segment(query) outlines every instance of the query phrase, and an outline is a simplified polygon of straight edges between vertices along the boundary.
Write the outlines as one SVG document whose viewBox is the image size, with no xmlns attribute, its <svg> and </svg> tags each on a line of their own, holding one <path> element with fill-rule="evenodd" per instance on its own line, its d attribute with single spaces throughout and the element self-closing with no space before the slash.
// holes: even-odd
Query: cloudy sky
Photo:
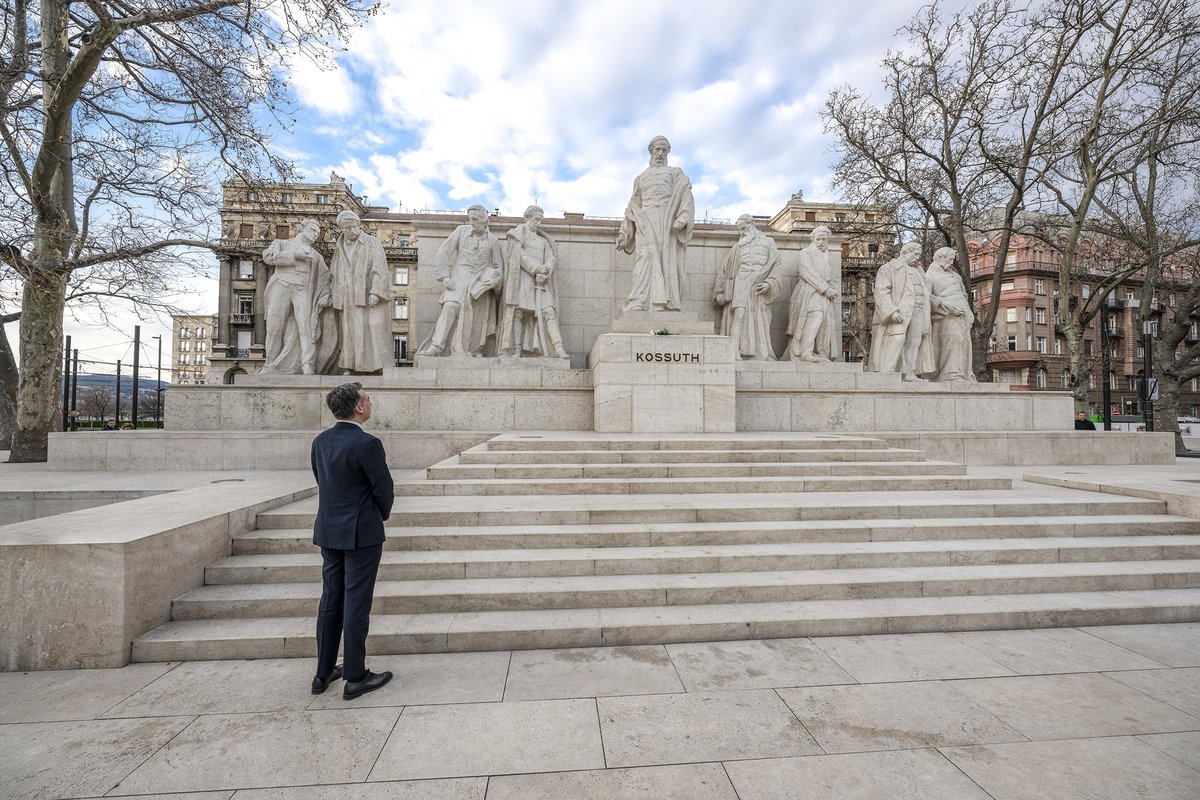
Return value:
<svg viewBox="0 0 1200 800">
<path fill-rule="evenodd" d="M 553 217 L 569 210 L 595 216 L 620 216 L 634 176 L 645 166 L 648 139 L 661 132 L 672 141 L 671 162 L 684 168 L 693 182 L 698 218 L 731 219 L 742 213 L 774 214 L 798 188 L 810 199 L 830 199 L 829 168 L 835 157 L 818 113 L 831 88 L 849 83 L 871 92 L 879 86 L 878 62 L 889 47 L 898 46 L 894 32 L 922 6 L 921 0 L 865 0 L 830 5 L 792 0 L 761 0 L 751 6 L 706 0 L 529 0 L 483 3 L 476 0 L 396 0 L 358 32 L 331 69 L 298 62 L 290 80 L 297 102 L 296 125 L 277 139 L 277 149 L 294 159 L 308 180 L 323 181 L 334 169 L 372 202 L 398 210 L 463 209 L 476 202 L 514 215 L 536 200 Z M 129 363 L 131 331 L 115 333 L 67 320 L 67 330 L 87 357 Z M 216 310 L 216 280 L 199 285 L 182 303 L 198 313 Z M 142 324 L 143 338 L 171 332 L 167 325 Z M 145 349 L 142 363 L 153 363 L 154 351 Z"/>
</svg>

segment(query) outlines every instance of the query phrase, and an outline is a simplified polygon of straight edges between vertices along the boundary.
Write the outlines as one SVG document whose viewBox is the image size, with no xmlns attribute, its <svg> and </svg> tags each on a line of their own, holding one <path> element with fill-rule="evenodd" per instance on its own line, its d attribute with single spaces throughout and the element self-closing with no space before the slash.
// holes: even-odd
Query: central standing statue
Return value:
<svg viewBox="0 0 1200 800">
<path fill-rule="evenodd" d="M 671 143 L 664 137 L 657 136 L 649 143 L 650 165 L 635 179 L 632 195 L 625 211 L 615 248 L 635 256 L 631 291 L 624 305 L 623 311 L 680 310 L 681 289 L 687 245 L 693 233 L 695 210 L 690 181 L 680 168 L 666 165 Z"/>
</svg>

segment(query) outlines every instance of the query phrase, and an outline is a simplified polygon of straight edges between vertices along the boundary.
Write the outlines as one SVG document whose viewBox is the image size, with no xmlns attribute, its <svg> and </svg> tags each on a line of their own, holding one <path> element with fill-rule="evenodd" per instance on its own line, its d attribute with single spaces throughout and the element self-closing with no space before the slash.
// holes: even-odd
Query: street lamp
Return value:
<svg viewBox="0 0 1200 800">
<path fill-rule="evenodd" d="M 1152 379 L 1153 375 L 1152 366 L 1152 344 L 1153 322 L 1146 318 L 1143 322 L 1143 336 L 1144 378 L 1140 392 L 1143 403 L 1143 411 L 1146 431 L 1150 432 L 1154 430 Z"/>
<path fill-rule="evenodd" d="M 163 388 L 161 382 L 161 369 L 162 339 L 162 335 L 156 335 L 151 337 L 158 340 L 157 368 L 156 383 L 156 428 L 160 429 L 163 427 L 162 420 Z"/>
</svg>

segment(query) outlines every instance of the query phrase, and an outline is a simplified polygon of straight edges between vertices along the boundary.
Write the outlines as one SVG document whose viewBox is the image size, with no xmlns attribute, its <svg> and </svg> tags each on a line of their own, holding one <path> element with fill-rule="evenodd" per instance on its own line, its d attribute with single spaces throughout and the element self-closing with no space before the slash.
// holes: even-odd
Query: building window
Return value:
<svg viewBox="0 0 1200 800">
<path fill-rule="evenodd" d="M 315 202 L 318 204 L 329 204 L 329 195 L 319 193 L 315 195 Z"/>
<path fill-rule="evenodd" d="M 1060 338 L 1056 338 L 1055 343 L 1055 347 L 1054 351 L 1056 355 L 1062 355 L 1064 351 L 1065 347 L 1064 340 Z"/>
<path fill-rule="evenodd" d="M 1083 339 L 1083 351 L 1085 356 L 1092 356 L 1092 340 L 1088 339 Z"/>
<path fill-rule="evenodd" d="M 407 298 L 397 298 L 394 300 L 393 315 L 393 319 L 398 320 L 407 320 L 409 317 L 408 302 Z"/>
<path fill-rule="evenodd" d="M 179 352 L 186 352 L 190 351 L 191 347 L 191 341 L 181 341 L 179 344 Z"/>
<path fill-rule="evenodd" d="M 1091 286 L 1085 283 L 1081 287 L 1081 295 L 1084 300 L 1090 297 L 1091 291 Z"/>
<path fill-rule="evenodd" d="M 1032 314 L 1033 312 L 1031 307 L 1026 307 L 1025 312 L 1025 322 L 1032 322 Z"/>
<path fill-rule="evenodd" d="M 1134 293 L 1130 290 L 1126 290 L 1126 299 L 1127 303 L 1135 303 Z"/>
<path fill-rule="evenodd" d="M 254 238 L 254 224 L 242 223 L 239 229 L 239 237 L 245 239 Z"/>
<path fill-rule="evenodd" d="M 1015 267 L 1016 263 L 1016 254 L 1010 250 L 1006 255 L 1005 264 L 1006 268 L 1010 268 Z"/>
<path fill-rule="evenodd" d="M 1143 346 L 1139 344 L 1136 349 L 1136 358 L 1141 359 L 1145 358 L 1145 351 Z"/>
<path fill-rule="evenodd" d="M 1037 337 L 1036 342 L 1036 348 L 1038 352 L 1043 353 L 1047 352 L 1047 337 Z"/>
<path fill-rule="evenodd" d="M 197 352 L 201 352 L 206 351 L 207 347 L 207 343 L 204 341 L 197 341 L 195 348 Z"/>
<path fill-rule="evenodd" d="M 180 329 L 180 339 L 190 338 L 190 329 L 185 327 Z"/>
<path fill-rule="evenodd" d="M 1014 335 L 1010 335 L 1008 338 L 1008 351 L 1015 351 L 1017 348 L 1017 337 Z"/>
<path fill-rule="evenodd" d="M 409 283 L 409 267 L 394 267 L 394 284 L 397 285 L 407 286 Z"/>
<path fill-rule="evenodd" d="M 1109 388 L 1114 390 L 1118 388 L 1116 373 L 1110 372 L 1108 376 L 1108 382 Z"/>
<path fill-rule="evenodd" d="M 253 313 L 253 294 L 238 294 L 236 300 L 236 313 L 242 315 L 249 315 Z"/>
<path fill-rule="evenodd" d="M 408 356 L 408 351 L 407 336 L 399 335 L 394 337 L 394 360 L 397 365 L 406 360 Z"/>
<path fill-rule="evenodd" d="M 1190 390 L 1194 392 L 1197 391 L 1200 386 L 1200 379 L 1196 378 L 1192 378 L 1190 381 Z"/>
<path fill-rule="evenodd" d="M 1025 342 L 1026 345 L 1025 350 L 1033 350 L 1033 341 L 1031 335 L 1027 334 Z"/>
<path fill-rule="evenodd" d="M 1015 286 L 1014 281 L 1003 281 L 1001 285 L 1001 291 L 1010 291 L 1014 290 Z"/>
<path fill-rule="evenodd" d="M 293 194 L 290 192 L 281 192 L 281 203 L 293 203 Z"/>
<path fill-rule="evenodd" d="M 290 238 L 290 225 L 276 225 L 276 239 L 286 239 Z"/>
<path fill-rule="evenodd" d="M 1069 389 L 1069 374 L 1064 371 L 1060 377 L 1060 382 L 1061 388 L 1065 389 Z"/>
<path fill-rule="evenodd" d="M 877 258 L 879 253 L 879 248 L 878 244 L 872 243 L 868 245 L 868 256 L 871 258 Z"/>
<path fill-rule="evenodd" d="M 1041 279 L 1034 279 L 1034 293 L 1037 295 L 1045 295 L 1044 281 Z"/>
<path fill-rule="evenodd" d="M 1089 373 L 1087 377 L 1087 385 L 1089 390 L 1090 390 L 1095 388 L 1094 383 L 1094 378 L 1093 374 Z"/>
<path fill-rule="evenodd" d="M 1047 388 L 1047 373 L 1045 369 L 1038 369 L 1036 376 L 1036 388 L 1043 389 Z"/>
<path fill-rule="evenodd" d="M 258 193 L 255 191 L 248 191 L 246 194 L 246 199 L 251 202 L 255 202 L 258 201 Z"/>
<path fill-rule="evenodd" d="M 1036 324 L 1046 324 L 1046 310 L 1042 308 L 1037 308 L 1035 311 Z"/>
<path fill-rule="evenodd" d="M 805 220 L 811 222 L 816 221 L 816 211 L 805 211 Z"/>
<path fill-rule="evenodd" d="M 199 366 L 200 365 L 204 365 L 206 362 L 206 356 L 197 354 L 195 358 L 195 364 Z"/>
<path fill-rule="evenodd" d="M 246 280 L 247 279 L 253 279 L 254 275 L 253 268 L 253 260 L 249 259 L 239 259 L 238 266 L 238 279 Z"/>
<path fill-rule="evenodd" d="M 199 338 L 207 338 L 207 333 L 206 328 L 198 328 L 195 335 Z"/>
<path fill-rule="evenodd" d="M 1176 297 L 1174 293 L 1168 293 L 1168 305 L 1172 307 L 1176 306 Z"/>
<path fill-rule="evenodd" d="M 1006 322 L 1011 323 L 1015 323 L 1017 320 L 1017 308 L 1007 308 L 1006 311 Z"/>
<path fill-rule="evenodd" d="M 181 354 L 178 358 L 178 363 L 181 365 L 187 365 L 190 363 L 189 359 L 189 355 L 185 354 Z"/>
<path fill-rule="evenodd" d="M 1137 390 L 1137 379 L 1133 376 L 1127 376 L 1128 390 L 1135 391 Z"/>
</svg>

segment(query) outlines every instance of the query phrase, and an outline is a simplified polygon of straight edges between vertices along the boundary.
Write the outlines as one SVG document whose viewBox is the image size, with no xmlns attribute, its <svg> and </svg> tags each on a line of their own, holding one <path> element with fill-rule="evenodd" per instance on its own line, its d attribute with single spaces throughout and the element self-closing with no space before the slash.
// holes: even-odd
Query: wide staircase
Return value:
<svg viewBox="0 0 1200 800">
<path fill-rule="evenodd" d="M 369 648 L 374 654 L 562 647 L 762 638 L 1200 620 L 1200 520 L 1169 516 L 1163 502 L 1032 484 L 968 472 L 963 465 L 925 460 L 919 451 L 894 449 L 881 439 L 843 435 L 619 435 L 550 433 L 502 435 L 427 469 L 424 479 L 399 482 L 376 591 Z M 207 568 L 205 585 L 175 600 L 172 621 L 134 641 L 135 661 L 312 656 L 314 619 L 320 593 L 321 557 L 310 541 L 317 500 L 312 498 L 258 515 L 258 529 L 233 540 L 233 555 Z"/>
</svg>

